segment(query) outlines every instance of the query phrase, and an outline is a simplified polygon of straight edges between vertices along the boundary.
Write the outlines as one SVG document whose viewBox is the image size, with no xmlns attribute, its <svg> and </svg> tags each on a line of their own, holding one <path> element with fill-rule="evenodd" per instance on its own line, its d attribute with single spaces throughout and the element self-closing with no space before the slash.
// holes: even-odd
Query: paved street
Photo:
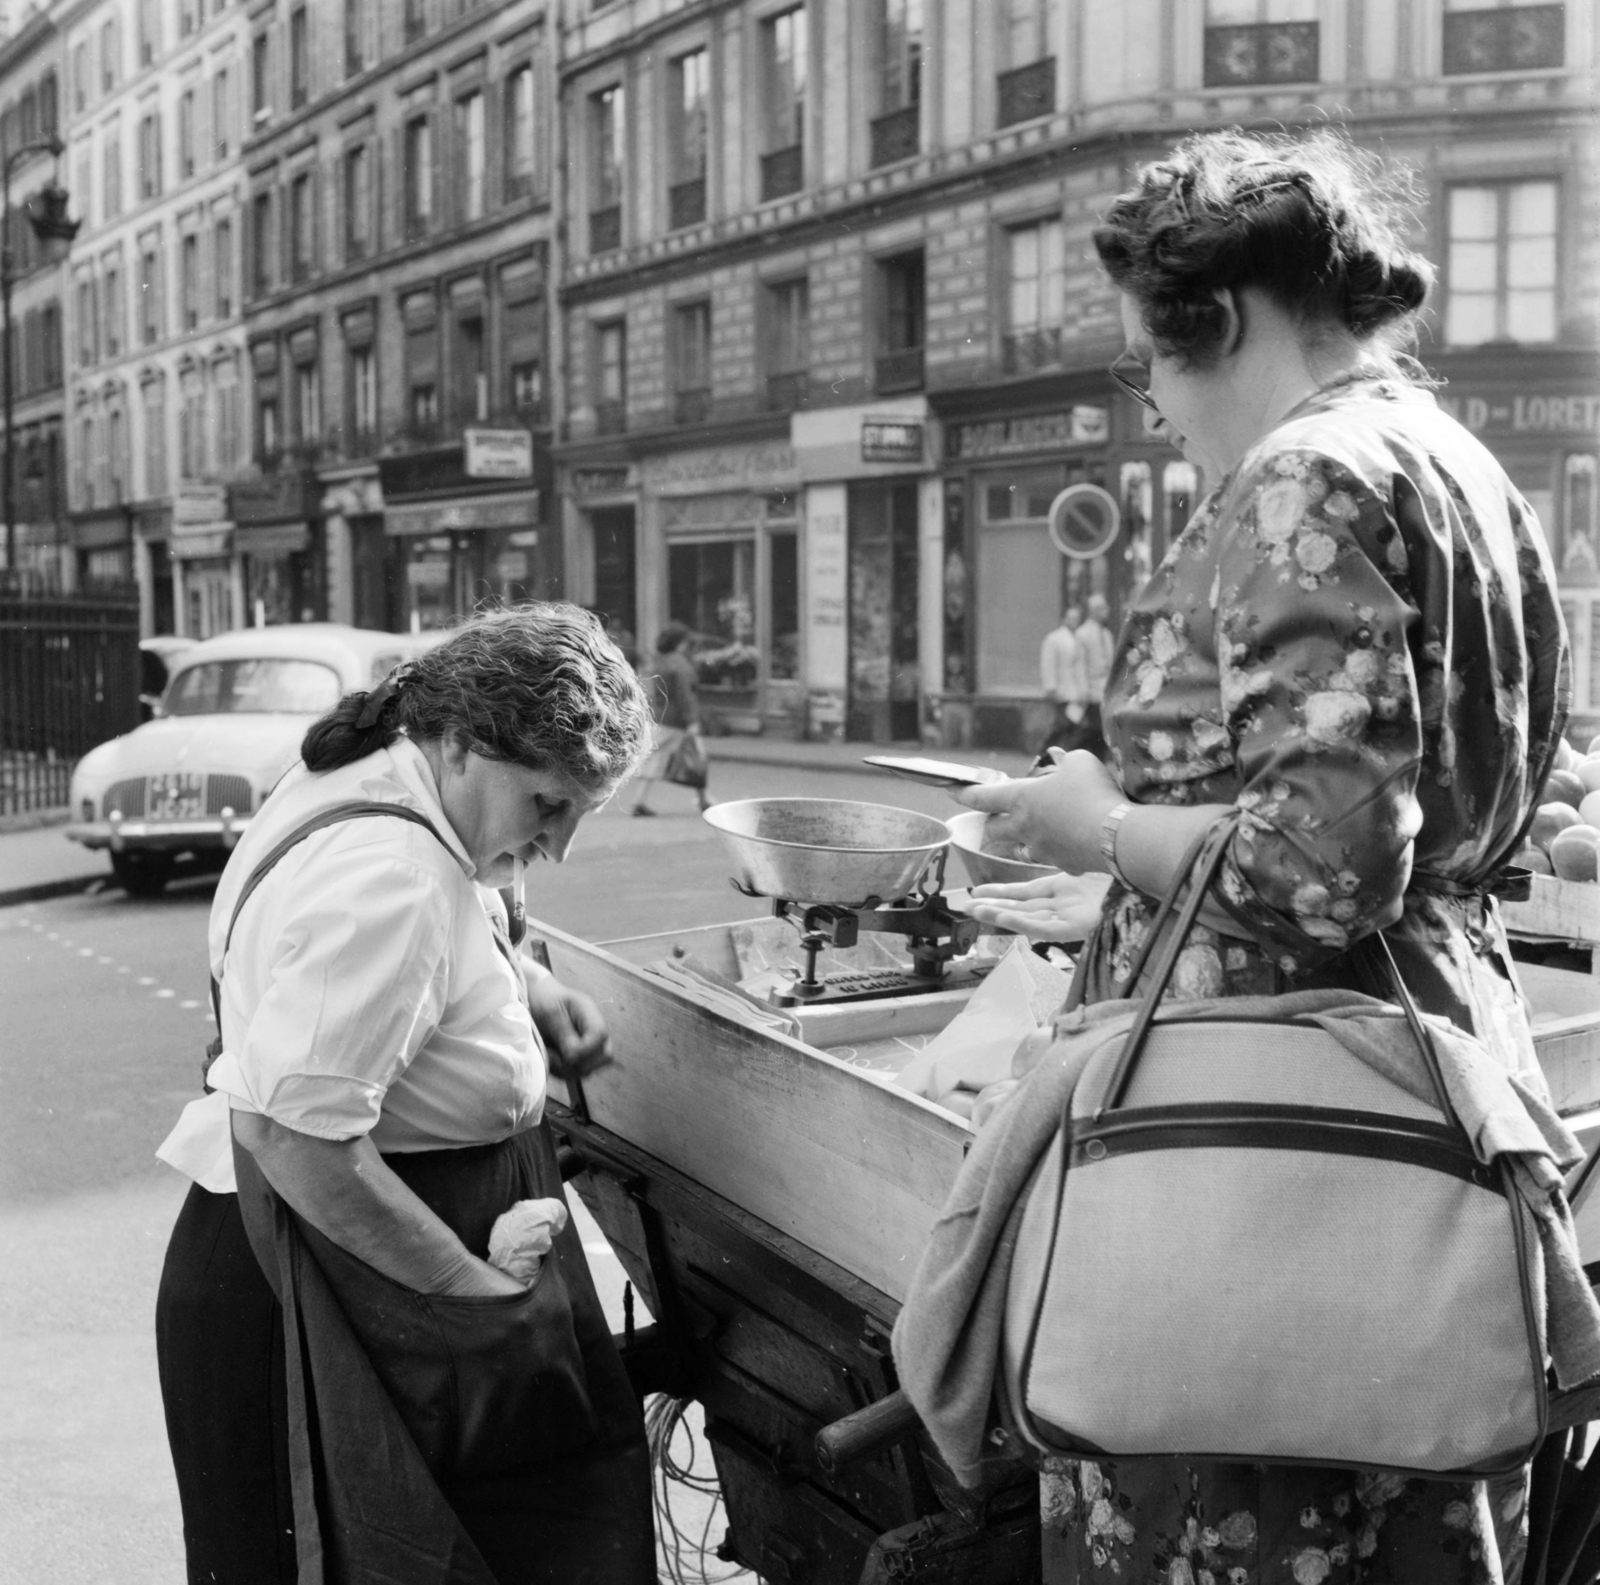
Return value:
<svg viewBox="0 0 1600 1585">
<path fill-rule="evenodd" d="M 159 901 L 135 902 L 114 889 L 0 910 L 0 1272 L 0 1351 L 6 1382 L 0 1397 L 0 1585 L 177 1585 L 183 1578 L 181 1538 L 154 1371 L 152 1315 L 161 1254 L 186 1183 L 153 1159 L 154 1148 L 197 1087 L 199 1058 L 210 1033 L 203 941 L 211 887 L 204 883 L 175 887 Z M 732 892 L 721 845 L 694 812 L 692 793 L 669 787 L 655 789 L 656 820 L 629 818 L 630 794 L 586 825 L 567 865 L 530 875 L 530 912 L 580 936 L 603 939 L 749 916 L 756 906 Z M 942 793 L 885 777 L 718 761 L 711 791 L 720 799 L 776 794 L 870 799 L 947 815 L 956 808 Z M 591 1222 L 585 1230 L 598 1277 L 620 1327 L 620 1278 Z"/>
</svg>

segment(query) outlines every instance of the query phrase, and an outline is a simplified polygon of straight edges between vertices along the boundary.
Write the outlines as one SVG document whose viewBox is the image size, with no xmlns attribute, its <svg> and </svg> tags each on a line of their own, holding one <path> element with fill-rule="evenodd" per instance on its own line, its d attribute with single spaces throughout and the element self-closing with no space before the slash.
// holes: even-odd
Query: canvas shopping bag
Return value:
<svg viewBox="0 0 1600 1585">
<path fill-rule="evenodd" d="M 1223 823 L 1198 848 L 1180 910 L 1181 876 L 1151 933 L 1155 967 L 1137 1018 L 1087 1064 L 1028 1192 L 1007 1287 L 1000 1391 L 1003 1415 L 1035 1453 L 1193 1457 L 1380 1467 L 1427 1475 L 1487 1474 L 1521 1466 L 1542 1440 L 1548 1415 L 1538 1235 L 1503 1156 L 1485 1165 L 1453 1112 L 1433 1039 L 1378 938 L 1403 1017 L 1363 997 L 1414 1072 L 1419 1051 L 1432 1095 L 1422 1100 L 1308 1018 L 1271 1015 L 1305 998 L 1253 998 L 1253 1017 L 1233 1018 L 1215 1001 L 1188 1018 L 1181 1003 L 1155 1014 L 1187 932 L 1221 863 L 1232 824 Z"/>
<path fill-rule="evenodd" d="M 669 757 L 663 778 L 669 782 L 699 790 L 705 789 L 708 777 L 708 761 L 704 746 L 696 732 L 688 731 Z"/>
</svg>

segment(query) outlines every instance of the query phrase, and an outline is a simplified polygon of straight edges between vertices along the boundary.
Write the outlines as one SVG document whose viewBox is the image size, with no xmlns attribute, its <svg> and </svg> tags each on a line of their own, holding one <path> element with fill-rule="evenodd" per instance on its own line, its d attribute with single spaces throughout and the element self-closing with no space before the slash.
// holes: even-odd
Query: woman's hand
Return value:
<svg viewBox="0 0 1600 1585">
<path fill-rule="evenodd" d="M 1052 748 L 1053 769 L 1041 775 L 964 788 L 955 794 L 957 801 L 989 814 L 984 836 L 1024 844 L 1034 862 L 1050 864 L 1076 875 L 1104 873 L 1105 863 L 1098 846 L 1101 821 L 1124 796 L 1102 761 L 1086 750 L 1067 752 Z"/>
<path fill-rule="evenodd" d="M 989 884 L 971 889 L 971 914 L 982 922 L 995 925 L 1036 941 L 1067 942 L 1086 940 L 1099 921 L 1111 878 L 1107 875 L 1073 875 L 1061 873 L 1021 883 Z"/>
<path fill-rule="evenodd" d="M 537 977 L 528 974 L 529 1009 L 535 1025 L 545 1045 L 550 1072 L 557 1078 L 582 1078 L 614 1062 L 609 1032 L 598 1007 L 591 997 L 561 984 L 540 967 Z"/>
</svg>

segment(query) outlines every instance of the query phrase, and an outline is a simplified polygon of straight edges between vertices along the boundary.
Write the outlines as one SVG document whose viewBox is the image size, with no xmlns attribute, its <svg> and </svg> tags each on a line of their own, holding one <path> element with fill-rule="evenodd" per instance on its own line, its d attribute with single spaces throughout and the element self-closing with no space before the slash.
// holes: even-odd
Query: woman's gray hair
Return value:
<svg viewBox="0 0 1600 1585">
<path fill-rule="evenodd" d="M 438 645 L 412 659 L 374 691 L 351 693 L 306 733 L 301 757 L 312 772 L 349 764 L 393 742 L 402 732 L 415 739 L 458 738 L 484 758 L 560 773 L 589 789 L 614 784 L 633 774 L 648 751 L 651 732 L 650 708 L 632 669 L 594 616 L 571 603 L 528 603 L 476 614 Z"/>
</svg>

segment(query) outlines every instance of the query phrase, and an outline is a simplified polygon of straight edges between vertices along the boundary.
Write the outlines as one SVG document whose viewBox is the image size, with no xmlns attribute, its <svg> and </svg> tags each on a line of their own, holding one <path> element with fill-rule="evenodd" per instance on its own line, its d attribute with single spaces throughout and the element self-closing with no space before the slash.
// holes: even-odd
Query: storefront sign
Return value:
<svg viewBox="0 0 1600 1585">
<path fill-rule="evenodd" d="M 172 515 L 174 524 L 215 523 L 228 521 L 228 507 L 227 492 L 221 487 L 188 487 L 179 491 L 173 500 Z"/>
<path fill-rule="evenodd" d="M 385 533 L 392 536 L 417 536 L 485 529 L 524 529 L 537 522 L 539 514 L 539 495 L 536 490 L 504 496 L 436 504 L 390 505 L 385 514 Z"/>
<path fill-rule="evenodd" d="M 130 538 L 129 512 L 120 507 L 111 511 L 75 516 L 71 523 L 71 536 L 73 547 L 82 550 L 96 549 L 127 544 Z"/>
<path fill-rule="evenodd" d="M 309 524 L 302 522 L 249 527 L 238 525 L 236 533 L 236 549 L 242 554 L 260 558 L 282 558 L 292 554 L 303 552 L 310 548 L 311 538 Z"/>
<path fill-rule="evenodd" d="M 170 555 L 179 561 L 226 558 L 231 555 L 233 532 L 230 524 L 199 532 L 181 533 L 175 536 L 170 545 Z"/>
<path fill-rule="evenodd" d="M 294 470 L 286 471 L 239 482 L 229 487 L 229 500 L 233 521 L 237 523 L 271 523 L 305 519 L 309 512 L 307 481 L 305 473 Z"/>
<path fill-rule="evenodd" d="M 639 466 L 641 483 L 653 490 L 741 486 L 752 488 L 792 484 L 798 471 L 794 450 L 787 444 L 767 444 L 747 447 L 704 449 L 644 457 Z"/>
<path fill-rule="evenodd" d="M 1067 445 L 1103 444 L 1110 438 L 1109 409 L 1100 406 L 1076 405 L 1069 410 L 1001 420 L 948 425 L 946 452 L 948 459 L 982 460 L 1054 450 Z"/>
<path fill-rule="evenodd" d="M 888 418 L 864 418 L 861 427 L 861 461 L 868 463 L 916 463 L 922 460 L 924 453 L 924 429 L 922 423 Z"/>
<path fill-rule="evenodd" d="M 614 468 L 578 468 L 571 471 L 571 486 L 574 494 L 580 496 L 619 492 L 627 489 L 629 484 L 629 470 L 624 467 Z"/>
<path fill-rule="evenodd" d="M 493 429 L 469 427 L 463 430 L 465 471 L 468 477 L 479 478 L 520 479 L 531 478 L 533 473 L 533 446 L 531 433 L 523 429 Z"/>
<path fill-rule="evenodd" d="M 1484 395 L 1449 387 L 1438 394 L 1439 406 L 1473 432 L 1503 435 L 1570 435 L 1591 437 L 1600 432 L 1600 395 L 1538 392 L 1513 392 Z"/>
<path fill-rule="evenodd" d="M 806 688 L 809 696 L 812 734 L 835 738 L 842 730 L 847 679 L 848 627 L 847 487 L 842 484 L 813 485 L 806 491 L 804 544 L 806 605 Z"/>
<path fill-rule="evenodd" d="M 496 557 L 494 565 L 496 578 L 503 583 L 524 580 L 529 576 L 529 557 L 525 550 L 509 550 Z"/>
</svg>

